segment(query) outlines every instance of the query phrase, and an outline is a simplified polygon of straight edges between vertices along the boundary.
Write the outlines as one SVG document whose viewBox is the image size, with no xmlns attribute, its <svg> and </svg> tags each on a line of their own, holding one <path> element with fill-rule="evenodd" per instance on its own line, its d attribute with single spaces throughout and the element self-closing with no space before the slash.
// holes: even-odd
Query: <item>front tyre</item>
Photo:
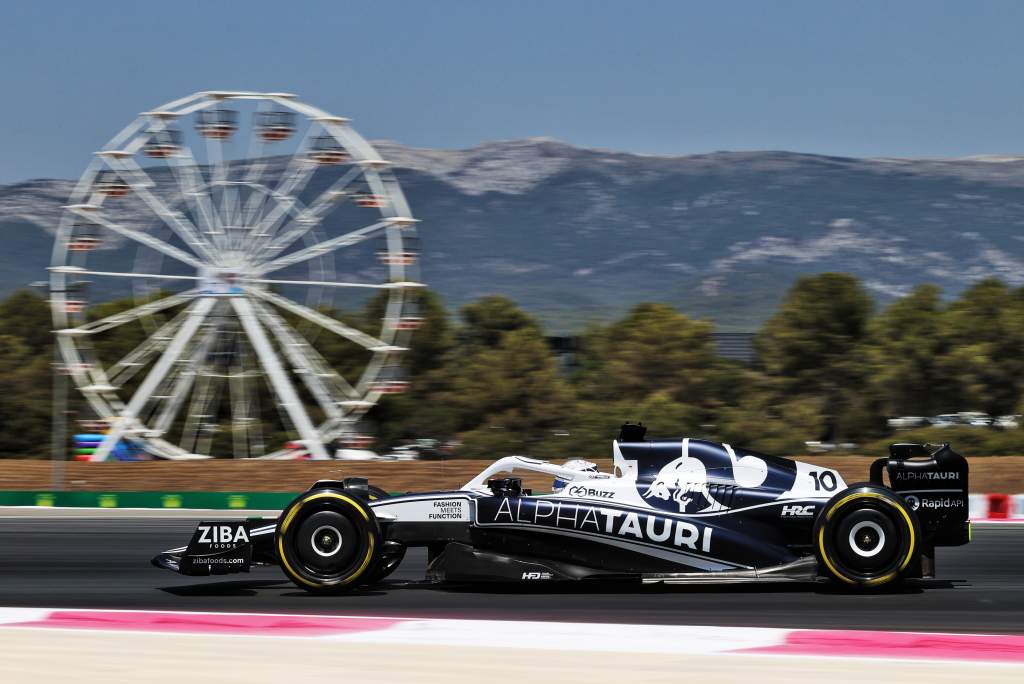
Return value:
<svg viewBox="0 0 1024 684">
<path fill-rule="evenodd" d="M 858 484 L 840 492 L 827 503 L 819 515 L 814 527 L 813 538 L 820 569 L 833 579 L 858 588 L 877 588 L 900 581 L 908 569 L 914 566 L 920 553 L 921 534 L 916 516 L 901 498 L 889 489 L 869 484 Z"/>
<path fill-rule="evenodd" d="M 363 499 L 339 489 L 314 489 L 304 493 L 291 502 L 281 515 L 275 536 L 275 547 L 281 568 L 296 585 L 312 593 L 332 594 L 347 591 L 364 582 L 372 575 L 379 561 L 382 545 L 379 524 L 373 512 Z"/>
</svg>

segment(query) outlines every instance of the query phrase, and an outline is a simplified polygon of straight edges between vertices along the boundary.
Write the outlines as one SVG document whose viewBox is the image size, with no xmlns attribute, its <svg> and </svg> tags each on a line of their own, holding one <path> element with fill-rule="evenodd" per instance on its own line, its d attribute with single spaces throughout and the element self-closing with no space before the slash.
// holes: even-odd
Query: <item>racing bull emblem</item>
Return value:
<svg viewBox="0 0 1024 684">
<path fill-rule="evenodd" d="M 717 506 L 708 489 L 708 477 L 705 465 L 699 459 L 689 456 L 689 439 L 684 439 L 682 447 L 682 456 L 668 463 L 662 467 L 642 495 L 653 506 L 666 510 L 676 509 L 680 513 L 693 513 Z"/>
</svg>

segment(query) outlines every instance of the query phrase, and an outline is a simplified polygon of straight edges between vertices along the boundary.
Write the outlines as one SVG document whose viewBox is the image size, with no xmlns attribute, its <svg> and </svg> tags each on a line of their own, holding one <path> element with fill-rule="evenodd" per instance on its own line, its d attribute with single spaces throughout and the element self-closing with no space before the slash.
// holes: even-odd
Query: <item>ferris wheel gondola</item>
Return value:
<svg viewBox="0 0 1024 684">
<path fill-rule="evenodd" d="M 286 442 L 299 440 L 311 458 L 329 458 L 325 445 L 345 441 L 380 396 L 405 391 L 409 381 L 400 363 L 412 330 L 422 322 L 415 302 L 420 252 L 415 224 L 401 189 L 388 165 L 348 122 L 284 93 L 200 92 L 144 113 L 101 149 L 74 189 L 57 233 L 51 269 L 51 306 L 65 368 L 96 416 L 110 429 L 90 458 L 103 461 L 122 437 L 132 439 L 153 455 L 165 458 L 206 458 L 230 442 L 230 456 L 287 457 Z M 138 301 L 133 309 L 90 320 L 84 282 L 70 279 L 87 275 L 108 282 L 131 282 Z M 362 292 L 381 297 L 383 314 L 375 333 L 329 313 L 332 292 Z M 146 336 L 120 359 L 102 358 L 96 341 L 140 325 Z M 88 267 L 97 252 L 127 242 L 139 245 L 134 268 Z M 314 344 L 319 335 L 333 336 L 352 349 L 360 364 L 346 363 L 346 379 Z M 143 206 L 148 215 L 127 217 L 121 203 L 107 203 L 131 194 L 131 207 Z M 379 238 L 379 248 L 358 252 Z"/>
<path fill-rule="evenodd" d="M 230 109 L 217 108 L 199 110 L 196 114 L 196 129 L 201 136 L 218 140 L 226 140 L 238 129 L 238 112 Z"/>
<path fill-rule="evenodd" d="M 288 110 L 274 109 L 275 110 L 256 112 L 256 134 L 263 142 L 278 142 L 286 140 L 295 132 L 296 113 Z"/>
</svg>

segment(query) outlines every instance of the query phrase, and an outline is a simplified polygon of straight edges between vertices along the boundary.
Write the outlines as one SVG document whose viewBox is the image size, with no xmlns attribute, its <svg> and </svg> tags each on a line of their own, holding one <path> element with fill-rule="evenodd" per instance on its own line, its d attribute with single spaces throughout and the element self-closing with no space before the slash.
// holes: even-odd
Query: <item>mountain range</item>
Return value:
<svg viewBox="0 0 1024 684">
<path fill-rule="evenodd" d="M 1014 285 L 1024 284 L 1024 156 L 991 156 L 950 159 L 849 158 L 769 151 L 657 156 L 576 147 L 547 138 L 493 142 L 457 151 L 414 149 L 383 140 L 374 143 L 383 158 L 391 161 L 422 230 L 422 279 L 454 308 L 487 293 L 504 293 L 541 317 L 554 332 L 572 332 L 590 321 L 617 316 L 638 301 L 665 301 L 691 314 L 714 319 L 722 330 L 752 330 L 771 313 L 793 281 L 802 274 L 839 270 L 854 273 L 881 302 L 905 293 L 920 282 L 938 283 L 950 297 L 978 279 L 995 275 Z M 55 227 L 74 182 L 63 180 L 34 180 L 0 187 L 0 230 L 5 246 L 0 252 L 0 293 L 46 278 Z M 132 268 L 136 248 L 111 239 L 89 264 Z M 119 210 L 129 219 L 141 206 L 126 200 Z"/>
</svg>

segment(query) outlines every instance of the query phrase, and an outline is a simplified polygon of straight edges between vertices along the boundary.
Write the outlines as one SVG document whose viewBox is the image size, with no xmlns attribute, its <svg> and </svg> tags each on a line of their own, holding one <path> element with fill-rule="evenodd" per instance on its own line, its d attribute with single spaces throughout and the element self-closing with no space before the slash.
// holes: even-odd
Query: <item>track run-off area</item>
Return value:
<svg viewBox="0 0 1024 684">
<path fill-rule="evenodd" d="M 938 550 L 938 578 L 879 594 L 849 594 L 827 584 L 700 586 L 646 586 L 584 583 L 523 586 L 436 586 L 423 582 L 426 554 L 415 548 L 388 582 L 338 597 L 312 596 L 289 583 L 275 567 L 226 577 L 189 578 L 151 567 L 153 553 L 185 543 L 198 520 L 226 517 L 224 511 L 107 511 L 0 508 L 0 682 L 160 682 L 178 680 L 254 683 L 305 680 L 427 683 L 510 675 L 532 681 L 667 683 L 694 676 L 724 684 L 791 683 L 798 678 L 836 682 L 895 684 L 912 680 L 956 684 L 979 676 L 994 684 L 1017 683 L 1024 677 L 1024 524 L 976 524 L 972 545 Z"/>
<path fill-rule="evenodd" d="M 964 547 L 938 549 L 936 580 L 914 581 L 898 590 L 875 594 L 848 593 L 828 584 L 681 586 L 602 584 L 571 584 L 439 586 L 424 583 L 425 552 L 412 548 L 402 566 L 384 584 L 333 597 L 311 596 L 288 582 L 277 568 L 255 568 L 251 573 L 207 578 L 185 577 L 152 567 L 149 562 L 154 553 L 186 543 L 201 515 L 194 517 L 136 517 L 128 510 L 113 515 L 52 511 L 43 516 L 10 509 L 0 514 L 0 607 L 82 608 L 121 610 L 213 611 L 642 624 L 1005 633 L 1024 633 L 1024 526 L 1012 523 L 975 523 L 973 542 Z"/>
</svg>

